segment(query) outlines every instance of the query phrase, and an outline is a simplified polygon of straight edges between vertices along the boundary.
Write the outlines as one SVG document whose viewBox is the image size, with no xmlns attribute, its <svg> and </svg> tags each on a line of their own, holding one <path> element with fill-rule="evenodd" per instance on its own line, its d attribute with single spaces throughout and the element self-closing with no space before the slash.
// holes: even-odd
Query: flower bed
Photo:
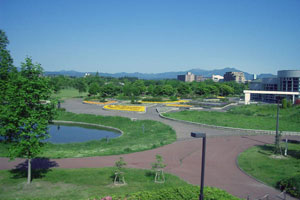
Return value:
<svg viewBox="0 0 300 200">
<path fill-rule="evenodd" d="M 166 104 L 166 106 L 173 107 L 192 107 L 194 106 L 183 104 Z"/>
<path fill-rule="evenodd" d="M 161 101 L 163 102 L 155 101 L 141 101 L 141 103 L 163 103 L 161 104 L 170 103 L 185 103 L 190 101 L 188 100 L 179 100 L 175 101 Z"/>
<path fill-rule="evenodd" d="M 88 101 L 83 101 L 83 103 L 90 104 L 101 105 L 103 105 L 115 103 L 118 101 L 112 101 L 102 102 Z"/>
<path fill-rule="evenodd" d="M 146 107 L 144 106 L 134 106 L 118 105 L 107 105 L 103 107 L 106 109 L 113 110 L 128 111 L 140 112 L 144 112 L 146 111 Z"/>
</svg>

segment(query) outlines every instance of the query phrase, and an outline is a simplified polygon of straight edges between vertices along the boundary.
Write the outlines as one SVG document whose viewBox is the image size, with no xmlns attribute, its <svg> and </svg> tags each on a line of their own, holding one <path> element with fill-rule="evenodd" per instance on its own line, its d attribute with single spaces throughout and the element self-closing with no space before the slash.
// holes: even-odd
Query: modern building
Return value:
<svg viewBox="0 0 300 200">
<path fill-rule="evenodd" d="M 280 70 L 282 71 L 278 71 L 278 76 L 277 74 L 278 82 L 278 87 L 280 91 L 285 91 L 300 92 L 300 70 Z"/>
<path fill-rule="evenodd" d="M 277 76 L 276 78 L 265 78 L 257 80 L 252 81 L 250 84 L 250 90 L 249 90 L 245 92 L 244 90 L 245 95 L 249 93 L 250 94 L 250 98 L 251 100 L 268 102 L 274 103 L 276 102 L 278 97 L 283 97 L 292 100 L 293 102 L 297 99 L 300 98 L 300 70 L 280 70 L 282 71 L 278 71 Z"/>
<path fill-rule="evenodd" d="M 224 81 L 234 81 L 238 83 L 245 83 L 246 81 L 245 77 L 243 72 L 226 72 L 224 75 Z"/>
<path fill-rule="evenodd" d="M 224 77 L 219 75 L 212 75 L 211 79 L 215 82 L 219 82 L 224 80 Z"/>
<path fill-rule="evenodd" d="M 177 78 L 178 80 L 186 82 L 191 82 L 195 81 L 196 77 L 197 76 L 191 73 L 192 72 L 187 72 L 187 74 L 185 75 L 178 75 Z"/>
</svg>

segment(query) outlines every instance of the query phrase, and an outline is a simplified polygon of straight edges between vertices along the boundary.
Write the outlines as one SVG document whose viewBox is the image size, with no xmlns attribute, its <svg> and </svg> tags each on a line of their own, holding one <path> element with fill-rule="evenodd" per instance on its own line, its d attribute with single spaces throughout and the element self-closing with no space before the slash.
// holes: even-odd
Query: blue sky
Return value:
<svg viewBox="0 0 300 200">
<path fill-rule="evenodd" d="M 46 0 L 0 0 L 0 28 L 5 31 L 10 41 L 8 48 L 13 56 L 15 65 L 19 66 L 26 56 L 30 56 L 36 62 L 41 63 L 43 68 L 48 71 L 64 70 L 89 71 L 95 71 L 112 73 L 119 72 L 136 72 L 151 73 L 186 70 L 194 68 L 207 69 L 217 69 L 227 67 L 233 67 L 251 73 L 275 73 L 281 69 L 300 69 L 300 0 L 213 0 L 201 1 L 183 0 L 179 1 L 173 0 Z"/>
</svg>

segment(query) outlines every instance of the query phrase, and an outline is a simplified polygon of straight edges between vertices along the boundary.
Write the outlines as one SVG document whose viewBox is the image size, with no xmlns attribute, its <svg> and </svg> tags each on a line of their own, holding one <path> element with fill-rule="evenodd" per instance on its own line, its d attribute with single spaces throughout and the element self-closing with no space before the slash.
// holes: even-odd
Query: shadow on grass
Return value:
<svg viewBox="0 0 300 200">
<path fill-rule="evenodd" d="M 45 174 L 52 170 L 50 169 L 59 165 L 54 161 L 51 161 L 47 158 L 34 158 L 36 159 L 32 159 L 31 163 L 32 171 L 32 179 L 41 178 L 45 176 Z M 27 177 L 28 162 L 26 159 L 26 161 L 17 165 L 15 169 L 10 170 L 11 175 L 12 173 L 12 178 L 16 179 L 20 178 L 24 178 Z"/>
<path fill-rule="evenodd" d="M 262 141 L 251 138 L 250 138 L 246 136 L 242 136 L 242 138 L 248 139 L 254 141 L 264 144 L 269 144 L 269 143 Z"/>
<path fill-rule="evenodd" d="M 155 175 L 155 172 L 153 171 L 147 171 L 145 174 L 146 177 L 153 177 L 154 179 Z"/>
<path fill-rule="evenodd" d="M 259 153 L 269 156 L 269 155 L 273 154 L 274 150 L 274 146 L 268 145 L 264 145 L 260 146 L 256 146 L 259 148 Z M 289 150 L 288 148 L 287 155 L 296 159 L 300 159 L 300 151 L 298 150 Z M 284 147 L 282 147 L 282 153 L 284 153 Z"/>
</svg>

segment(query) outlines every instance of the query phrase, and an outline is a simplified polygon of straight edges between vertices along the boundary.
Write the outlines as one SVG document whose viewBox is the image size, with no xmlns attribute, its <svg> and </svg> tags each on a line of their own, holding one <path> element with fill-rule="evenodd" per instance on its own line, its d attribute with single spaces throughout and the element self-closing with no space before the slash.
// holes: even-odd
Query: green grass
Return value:
<svg viewBox="0 0 300 200">
<path fill-rule="evenodd" d="M 277 182 L 282 179 L 292 177 L 296 175 L 296 174 L 300 174 L 300 144 L 294 144 L 288 143 L 288 157 L 279 159 L 280 158 L 272 158 L 274 150 L 274 146 L 272 145 L 256 146 L 251 148 L 240 154 L 238 158 L 238 163 L 241 168 L 247 173 L 256 178 L 271 186 L 275 187 Z"/>
<path fill-rule="evenodd" d="M 247 105 L 245 106 L 241 106 L 235 107 L 225 113 L 221 112 L 211 111 L 186 111 L 166 113 L 162 115 L 168 117 L 183 120 L 195 122 L 212 125 L 222 126 L 229 127 L 250 129 L 271 130 L 276 130 L 276 105 Z M 284 109 L 280 109 L 279 130 L 284 131 L 291 131 L 300 132 L 300 106 Z"/>
<path fill-rule="evenodd" d="M 53 94 L 52 97 L 57 98 L 60 100 L 64 100 L 66 99 L 79 97 L 83 97 L 87 95 L 87 92 L 83 93 L 79 93 L 77 89 L 73 88 L 66 88 L 68 89 L 63 89 L 59 91 L 58 92 L 57 94 Z"/>
<path fill-rule="evenodd" d="M 124 134 L 118 138 L 110 139 L 108 143 L 104 140 L 98 140 L 80 143 L 58 144 L 46 144 L 43 153 L 39 155 L 39 157 L 58 158 L 84 157 L 111 155 L 115 155 L 148 150 L 172 143 L 176 140 L 176 133 L 171 127 L 160 122 L 148 120 L 142 120 L 132 121 L 128 118 L 112 116 L 105 117 L 97 115 L 83 114 L 76 114 L 68 112 L 60 112 L 56 119 L 59 120 L 82 122 L 97 124 L 118 128 L 124 132 Z M 0 156 L 8 157 L 7 145 L 0 143 Z M 144 134 L 143 130 L 142 126 L 144 126 Z"/>
<path fill-rule="evenodd" d="M 163 184 L 158 184 L 154 183 L 154 178 L 153 174 L 150 170 L 128 169 L 129 168 L 124 169 L 125 175 L 126 186 L 113 186 L 113 175 L 116 168 L 82 168 L 80 169 L 52 169 L 45 173 L 33 172 L 35 177 L 30 185 L 26 185 L 26 174 L 21 172 L 13 172 L 5 170 L 0 170 L 0 199 L 4 199 L 8 200 L 13 199 L 51 199 L 70 200 L 85 199 L 110 195 L 119 195 L 131 193 L 139 191 L 147 190 L 151 191 L 163 188 L 167 188 L 179 186 L 188 186 L 189 184 L 175 176 L 169 174 L 165 174 L 166 178 L 166 182 Z"/>
</svg>

